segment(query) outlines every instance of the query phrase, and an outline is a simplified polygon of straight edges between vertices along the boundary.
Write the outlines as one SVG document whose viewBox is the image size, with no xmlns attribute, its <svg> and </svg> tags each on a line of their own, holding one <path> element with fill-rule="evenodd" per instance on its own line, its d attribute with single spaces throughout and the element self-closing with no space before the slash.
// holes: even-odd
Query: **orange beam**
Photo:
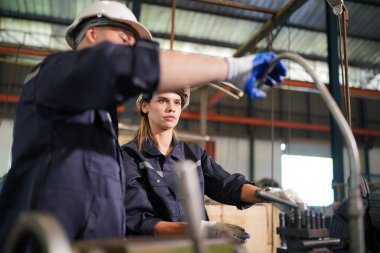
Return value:
<svg viewBox="0 0 380 253">
<path fill-rule="evenodd" d="M 49 51 L 33 49 L 30 49 L 18 47 L 18 48 L 16 47 L 0 46 L 0 53 L 3 54 L 23 54 L 28 55 L 45 57 L 53 53 L 54 52 Z"/>
<path fill-rule="evenodd" d="M 307 88 L 317 90 L 317 89 L 314 83 L 310 82 L 294 80 L 285 79 L 284 82 L 279 84 L 281 86 L 286 86 L 303 88 Z M 380 91 L 374 90 L 357 88 L 353 87 L 350 87 L 350 91 L 351 95 L 364 96 L 369 96 L 380 97 Z M 343 91 L 343 87 L 340 87 L 341 91 L 342 93 Z"/>
<path fill-rule="evenodd" d="M 287 86 L 299 88 L 305 88 L 309 89 L 318 90 L 317 89 L 314 83 L 310 82 L 286 79 L 283 83 L 277 84 L 280 86 Z M 365 89 L 350 87 L 350 91 L 351 95 L 367 97 L 369 96 L 371 97 L 375 97 L 380 98 L 380 91 L 375 90 Z M 219 102 L 226 94 L 221 91 L 217 91 L 209 98 L 208 103 L 209 107 L 213 106 Z M 343 92 L 343 87 L 341 87 L 341 92 Z"/>
<path fill-rule="evenodd" d="M 19 100 L 19 96 L 17 95 L 12 95 L 0 94 L 0 102 L 2 102 L 17 103 Z M 121 113 L 125 112 L 125 106 L 121 105 L 122 106 L 118 106 L 117 109 L 118 112 Z"/>
<path fill-rule="evenodd" d="M 2 102 L 17 103 L 19 100 L 19 96 L 15 95 L 12 95 L 0 94 L 0 102 Z"/>
<path fill-rule="evenodd" d="M 207 119 L 208 121 L 228 123 L 242 124 L 256 126 L 264 126 L 269 127 L 273 125 L 274 127 L 281 128 L 299 129 L 303 130 L 316 131 L 329 132 L 330 128 L 328 125 L 316 124 L 307 123 L 299 122 L 291 122 L 278 120 L 274 120 L 273 122 L 269 119 L 265 119 L 246 117 L 240 117 L 227 115 L 223 115 L 212 113 L 207 113 Z M 374 130 L 358 128 L 353 129 L 353 133 L 360 135 L 371 136 L 380 136 L 380 130 Z M 185 119 L 200 120 L 200 114 L 196 113 L 189 112 L 183 111 L 180 118 Z"/>
<path fill-rule="evenodd" d="M 6 46 L 2 45 L 0 48 L 0 53 L 7 54 L 21 54 L 45 57 L 53 53 L 53 51 L 41 50 L 40 49 L 26 48 L 11 46 Z M 285 85 L 293 87 L 305 88 L 316 89 L 315 84 L 310 82 L 286 79 L 284 82 L 278 85 Z M 351 87 L 349 92 L 353 95 L 364 96 L 371 96 L 380 97 L 380 91 L 365 89 L 355 88 Z M 226 94 L 220 91 L 216 91 L 209 99 L 208 106 L 212 106 L 219 102 Z M 343 87 L 340 88 L 343 89 Z"/>
<path fill-rule="evenodd" d="M 214 113 L 207 113 L 207 120 L 215 122 L 228 123 L 242 124 L 256 126 L 264 126 L 268 127 L 272 126 L 272 122 L 274 127 L 283 128 L 299 129 L 303 130 L 316 131 L 328 132 L 330 129 L 328 125 L 306 123 L 300 122 L 292 122 L 277 120 L 272 121 L 268 119 L 264 119 L 248 117 L 241 117 L 226 115 L 222 115 Z M 353 129 L 353 133 L 360 135 L 371 136 L 380 136 L 380 130 L 375 130 L 359 128 Z M 4 102 L 17 103 L 19 100 L 19 96 L 15 95 L 10 95 L 0 94 L 0 102 Z M 200 114 L 198 113 L 183 111 L 180 118 L 187 119 L 196 120 L 200 120 Z M 118 112 L 121 113 L 125 112 L 125 106 L 121 105 L 117 109 Z"/>
</svg>

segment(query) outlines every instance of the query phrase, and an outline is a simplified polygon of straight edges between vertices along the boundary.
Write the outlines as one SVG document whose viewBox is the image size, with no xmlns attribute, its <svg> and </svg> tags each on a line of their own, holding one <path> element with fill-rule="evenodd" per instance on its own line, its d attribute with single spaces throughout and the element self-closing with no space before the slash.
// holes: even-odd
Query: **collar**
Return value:
<svg viewBox="0 0 380 253">
<path fill-rule="evenodd" d="M 183 146 L 183 142 L 179 141 L 173 136 L 172 140 L 173 148 L 171 152 L 168 156 L 170 156 L 174 157 L 178 160 L 184 160 L 185 158 L 184 150 Z M 145 141 L 142 146 L 142 152 L 151 156 L 164 156 L 154 144 L 147 141 Z"/>
</svg>

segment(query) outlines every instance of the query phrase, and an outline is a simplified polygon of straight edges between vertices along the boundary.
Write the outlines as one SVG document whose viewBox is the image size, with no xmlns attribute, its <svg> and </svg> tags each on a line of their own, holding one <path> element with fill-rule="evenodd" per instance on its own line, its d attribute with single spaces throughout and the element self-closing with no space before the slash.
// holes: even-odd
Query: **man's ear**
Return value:
<svg viewBox="0 0 380 253">
<path fill-rule="evenodd" d="M 94 44 L 96 42 L 97 36 L 97 29 L 96 31 L 95 27 L 91 27 L 87 29 L 84 36 L 88 43 L 90 44 Z"/>
</svg>

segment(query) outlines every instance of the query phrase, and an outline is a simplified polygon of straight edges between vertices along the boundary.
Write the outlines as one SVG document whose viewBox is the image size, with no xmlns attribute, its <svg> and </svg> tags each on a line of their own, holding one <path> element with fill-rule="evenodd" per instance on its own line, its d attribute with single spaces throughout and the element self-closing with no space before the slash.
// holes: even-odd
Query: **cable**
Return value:
<svg viewBox="0 0 380 253">
<path fill-rule="evenodd" d="M 352 127 L 351 110 L 350 92 L 349 79 L 348 59 L 347 46 L 347 33 L 348 15 L 348 11 L 344 4 L 343 7 L 342 15 L 337 15 L 338 26 L 339 34 L 338 38 L 339 38 L 338 46 L 339 48 L 339 54 L 341 70 L 341 75 L 343 91 L 344 104 L 346 116 L 349 126 Z"/>
<path fill-rule="evenodd" d="M 301 65 L 312 78 L 327 106 L 335 120 L 341 132 L 346 144 L 348 151 L 350 162 L 351 177 L 350 178 L 349 206 L 348 208 L 350 216 L 349 223 L 349 236 L 351 244 L 350 248 L 350 252 L 355 253 L 364 253 L 364 241 L 363 204 L 361 198 L 361 170 L 358 147 L 351 129 L 347 121 L 325 85 L 321 82 L 316 74 L 303 57 L 297 54 L 288 52 L 286 53 L 279 54 L 277 59 L 273 61 L 263 77 L 265 78 L 268 74 L 272 72 L 277 63 L 282 59 L 292 60 Z"/>
</svg>

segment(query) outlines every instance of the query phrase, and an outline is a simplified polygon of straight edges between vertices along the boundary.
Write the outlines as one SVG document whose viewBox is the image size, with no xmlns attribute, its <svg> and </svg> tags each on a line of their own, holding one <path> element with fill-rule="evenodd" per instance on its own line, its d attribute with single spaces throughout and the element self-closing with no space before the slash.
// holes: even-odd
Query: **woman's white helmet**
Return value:
<svg viewBox="0 0 380 253">
<path fill-rule="evenodd" d="M 182 102 L 181 106 L 182 110 L 185 110 L 188 106 L 190 102 L 190 87 L 188 86 L 183 89 L 179 89 L 175 91 L 173 91 L 179 95 L 180 95 Z M 136 106 L 138 111 L 143 115 L 141 108 L 144 101 L 150 101 L 152 98 L 153 94 L 141 93 L 137 99 L 136 102 Z"/>
<path fill-rule="evenodd" d="M 149 39 L 151 40 L 152 38 L 151 34 L 147 28 L 138 22 L 134 14 L 129 10 L 125 4 L 115 1 L 97 1 L 86 6 L 76 17 L 71 25 L 67 28 L 66 33 L 66 40 L 71 48 L 75 48 L 74 36 L 75 36 L 74 32 L 77 27 L 85 20 L 92 18 L 106 18 L 113 21 L 131 26 L 138 34 L 140 38 Z"/>
</svg>

